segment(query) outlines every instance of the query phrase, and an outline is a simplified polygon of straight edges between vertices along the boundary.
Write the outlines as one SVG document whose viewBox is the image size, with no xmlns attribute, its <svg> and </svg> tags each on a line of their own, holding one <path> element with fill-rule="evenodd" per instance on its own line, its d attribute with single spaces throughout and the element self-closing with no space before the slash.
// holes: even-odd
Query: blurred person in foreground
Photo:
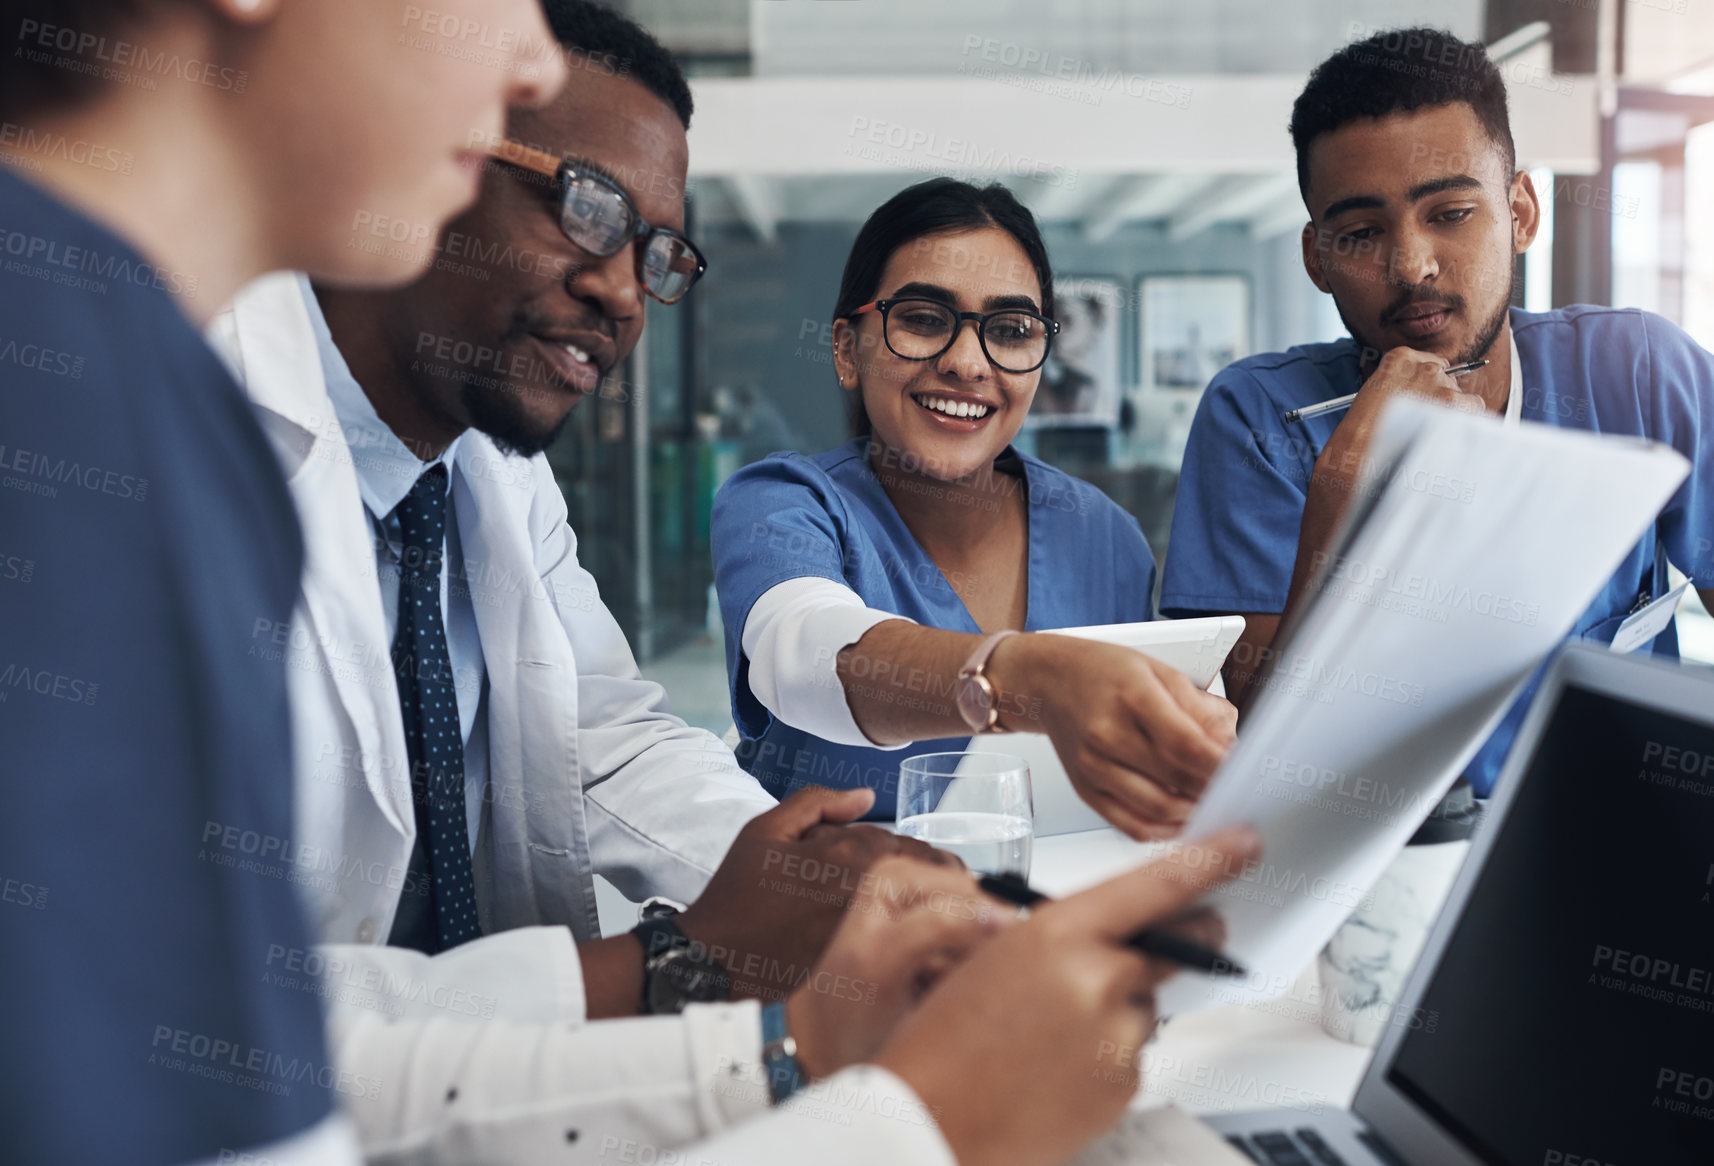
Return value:
<svg viewBox="0 0 1714 1166">
<path fill-rule="evenodd" d="M 290 618 L 302 552 L 291 503 L 254 413 L 197 329 L 250 278 L 289 265 L 350 284 L 400 283 L 422 265 L 349 247 L 349 225 L 359 212 L 437 223 L 475 195 L 479 161 L 465 143 L 500 126 L 506 107 L 543 101 L 563 79 L 533 0 L 451 0 L 447 14 L 513 30 L 502 70 L 403 46 L 399 5 L 378 0 L 0 0 L 0 25 L 12 39 L 0 80 L 5 159 L 0 174 L 0 735 L 6 751 L 7 812 L 0 819 L 1 1128 L 9 1161 L 170 1163 L 248 1152 L 275 1162 L 344 1161 L 354 1152 L 339 1098 L 378 1085 L 339 1075 L 327 1059 L 317 998 L 264 987 L 267 952 L 308 942 L 293 882 L 235 874 L 209 840 L 227 834 L 275 849 L 292 837 L 292 771 L 284 667 L 246 652 L 256 622 Z"/>
</svg>

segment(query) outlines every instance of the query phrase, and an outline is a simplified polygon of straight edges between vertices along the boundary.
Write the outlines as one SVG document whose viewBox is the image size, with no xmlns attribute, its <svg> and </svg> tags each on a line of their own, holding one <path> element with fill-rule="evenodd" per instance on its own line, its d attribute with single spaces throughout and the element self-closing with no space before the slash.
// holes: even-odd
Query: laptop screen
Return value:
<svg viewBox="0 0 1714 1166">
<path fill-rule="evenodd" d="M 1714 729 L 1583 689 L 1567 686 L 1426 991 L 1418 1015 L 1432 1018 L 1403 1037 L 1385 1079 L 1481 1161 L 1498 1166 L 1702 1166 L 1714 1163 Z"/>
</svg>

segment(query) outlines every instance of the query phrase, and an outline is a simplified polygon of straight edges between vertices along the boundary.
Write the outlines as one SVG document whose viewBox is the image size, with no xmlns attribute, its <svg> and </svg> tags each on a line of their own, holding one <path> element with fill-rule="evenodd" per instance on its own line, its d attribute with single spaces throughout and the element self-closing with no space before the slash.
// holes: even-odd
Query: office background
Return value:
<svg viewBox="0 0 1714 1166">
<path fill-rule="evenodd" d="M 620 379 L 579 409 L 551 453 L 583 557 L 650 675 L 666 684 L 681 716 L 719 732 L 730 723 L 718 621 L 711 609 L 708 510 L 715 488 L 736 468 L 779 448 L 818 453 L 848 438 L 846 405 L 831 372 L 826 324 L 847 250 L 862 220 L 891 194 L 934 173 L 1007 184 L 1043 223 L 1063 307 L 1072 298 L 1084 339 L 1069 362 L 1092 389 L 1025 431 L 1020 445 L 1101 487 L 1137 517 L 1158 556 L 1164 555 L 1183 441 L 1205 378 L 1228 357 L 1344 335 L 1333 305 L 1303 274 L 1297 237 L 1304 220 L 1286 127 L 1291 102 L 1311 67 L 1341 45 L 1383 28 L 1426 23 L 1487 44 L 1508 80 L 1520 165 L 1532 171 L 1548 213 L 1541 236 L 1519 265 L 1516 304 L 1534 311 L 1579 302 L 1642 307 L 1665 315 L 1714 348 L 1714 0 L 970 0 L 614 0 L 680 56 L 696 90 L 687 223 L 711 263 L 703 284 L 676 308 L 652 306 L 644 340 Z M 1685 656 L 1714 662 L 1714 625 L 1691 593 L 1679 621 Z"/>
</svg>

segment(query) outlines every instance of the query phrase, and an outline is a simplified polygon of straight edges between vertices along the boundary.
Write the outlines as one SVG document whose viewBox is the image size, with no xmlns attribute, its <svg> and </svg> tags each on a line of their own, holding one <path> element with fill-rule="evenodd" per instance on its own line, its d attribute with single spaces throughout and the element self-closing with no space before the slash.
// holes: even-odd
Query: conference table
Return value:
<svg viewBox="0 0 1714 1166">
<path fill-rule="evenodd" d="M 1261 1004 L 1224 1005 L 1169 1020 L 1141 1053 L 1145 1081 L 1133 1107 L 1144 1109 L 1172 1103 L 1192 1113 L 1209 1114 L 1273 1107 L 1307 1113 L 1348 1107 L 1373 1051 L 1326 1035 L 1319 1025 L 1313 965 L 1284 996 Z M 1134 842 L 1112 828 L 1035 838 L 1030 881 L 1039 889 L 1058 898 L 1146 862 L 1160 846 Z"/>
</svg>

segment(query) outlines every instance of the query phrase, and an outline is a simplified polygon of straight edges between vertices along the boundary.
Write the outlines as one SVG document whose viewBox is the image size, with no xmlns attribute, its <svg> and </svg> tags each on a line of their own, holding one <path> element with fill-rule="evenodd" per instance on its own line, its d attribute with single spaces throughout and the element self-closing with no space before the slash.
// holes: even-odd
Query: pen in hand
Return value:
<svg viewBox="0 0 1714 1166">
<path fill-rule="evenodd" d="M 1353 393 L 1343 396 L 1285 412 L 1283 420 L 1287 423 L 1297 423 L 1315 416 L 1349 407 L 1355 401 L 1357 394 Z M 1446 368 L 1445 373 L 1452 376 L 1461 376 L 1486 366 L 1489 362 L 1486 358 Z"/>
<path fill-rule="evenodd" d="M 1228 956 L 1178 935 L 1152 928 L 1145 928 L 1128 937 L 1125 945 L 1144 954 L 1168 960 L 1190 969 L 1212 975 L 1247 976 L 1247 970 Z M 977 882 L 981 890 L 1018 907 L 1033 907 L 1051 901 L 1015 874 L 983 875 Z"/>
</svg>

